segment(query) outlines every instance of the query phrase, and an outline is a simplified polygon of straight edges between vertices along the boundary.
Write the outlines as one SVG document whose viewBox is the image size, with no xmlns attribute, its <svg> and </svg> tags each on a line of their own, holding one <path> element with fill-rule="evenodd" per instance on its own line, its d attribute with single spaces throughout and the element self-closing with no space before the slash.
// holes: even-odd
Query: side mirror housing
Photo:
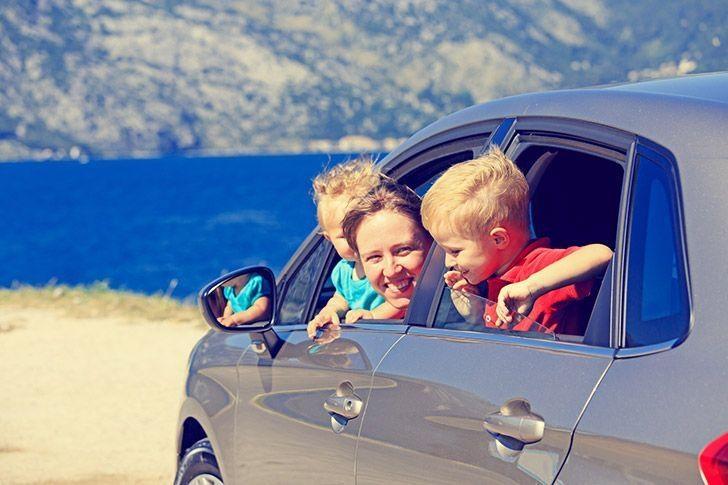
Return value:
<svg viewBox="0 0 728 485">
<path fill-rule="evenodd" d="M 270 328 L 276 303 L 276 285 L 274 275 L 269 268 L 261 266 L 253 266 L 240 269 L 227 274 L 211 282 L 200 291 L 198 301 L 201 312 L 205 320 L 214 330 L 225 331 L 261 332 Z"/>
</svg>

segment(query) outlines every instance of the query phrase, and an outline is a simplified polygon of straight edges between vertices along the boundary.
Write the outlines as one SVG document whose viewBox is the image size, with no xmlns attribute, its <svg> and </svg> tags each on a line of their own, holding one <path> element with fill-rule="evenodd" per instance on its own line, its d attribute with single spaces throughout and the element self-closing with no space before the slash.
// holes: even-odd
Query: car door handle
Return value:
<svg viewBox="0 0 728 485">
<path fill-rule="evenodd" d="M 486 416 L 483 424 L 484 428 L 503 444 L 512 449 L 522 449 L 523 445 L 534 443 L 542 439 L 545 426 L 543 417 L 531 411 L 530 403 L 522 399 L 512 399 L 502 405 L 499 411 Z M 511 438 L 502 441 L 499 437 Z"/>
<path fill-rule="evenodd" d="M 353 419 L 359 416 L 363 407 L 363 401 L 354 392 L 353 386 L 350 382 L 346 381 L 339 385 L 335 393 L 328 397 L 323 404 L 324 409 L 331 417 L 331 425 L 334 432 L 339 433 L 344 429 L 349 420 Z"/>
<path fill-rule="evenodd" d="M 339 385 L 335 393 L 325 400 L 323 406 L 326 411 L 331 414 L 336 414 L 348 420 L 356 418 L 360 413 L 363 406 L 363 402 L 354 392 L 353 385 L 347 381 Z"/>
</svg>

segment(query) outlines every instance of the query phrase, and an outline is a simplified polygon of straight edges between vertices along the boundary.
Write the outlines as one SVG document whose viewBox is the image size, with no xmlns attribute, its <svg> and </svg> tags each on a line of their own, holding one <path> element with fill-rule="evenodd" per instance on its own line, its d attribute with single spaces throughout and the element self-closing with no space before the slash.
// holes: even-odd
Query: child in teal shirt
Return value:
<svg viewBox="0 0 728 485">
<path fill-rule="evenodd" d="M 235 326 L 265 319 L 269 313 L 271 289 L 269 284 L 261 275 L 254 274 L 243 276 L 234 280 L 234 285 L 223 287 L 223 294 L 227 301 L 223 316 L 217 319 L 220 323 L 226 326 Z"/>
<path fill-rule="evenodd" d="M 341 224 L 351 200 L 364 195 L 379 184 L 382 178 L 372 160 L 358 159 L 338 165 L 316 177 L 313 183 L 315 201 L 317 205 L 317 215 L 323 236 L 331 242 L 341 259 L 334 268 L 331 276 L 336 292 L 323 308 L 308 324 L 308 334 L 313 339 L 317 329 L 326 325 L 338 326 L 344 314 L 346 323 L 353 323 L 361 319 L 385 319 L 399 317 L 400 311 L 385 301 L 383 297 L 374 290 L 364 275 L 363 269 L 354 252 L 349 246 L 343 233 Z"/>
</svg>

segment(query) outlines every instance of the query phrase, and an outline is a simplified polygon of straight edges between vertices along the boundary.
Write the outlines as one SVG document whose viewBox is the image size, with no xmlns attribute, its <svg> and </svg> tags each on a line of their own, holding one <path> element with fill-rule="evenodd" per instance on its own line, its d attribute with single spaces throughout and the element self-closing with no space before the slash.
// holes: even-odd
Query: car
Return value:
<svg viewBox="0 0 728 485">
<path fill-rule="evenodd" d="M 192 350 L 179 418 L 177 483 L 523 483 L 697 483 L 726 483 L 728 471 L 728 413 L 725 406 L 728 359 L 728 308 L 721 285 L 728 270 L 724 239 L 728 217 L 728 72 L 610 86 L 519 95 L 474 106 L 440 119 L 412 136 L 380 162 L 383 172 L 423 194 L 437 176 L 453 164 L 471 159 L 496 144 L 517 164 L 529 180 L 533 235 L 549 237 L 555 248 L 599 242 L 613 248 L 614 256 L 593 293 L 583 335 L 550 335 L 501 331 L 460 322 L 443 283 L 444 253 L 433 244 L 404 320 L 365 320 L 325 331 L 315 342 L 308 338 L 305 325 L 334 292 L 328 275 L 338 258 L 330 243 L 313 230 L 276 278 L 264 267 L 244 268 L 211 282 L 200 292 L 200 306 L 211 329 Z M 228 328 L 218 324 L 226 281 L 260 275 L 270 286 L 271 309 L 258 324 Z"/>
</svg>

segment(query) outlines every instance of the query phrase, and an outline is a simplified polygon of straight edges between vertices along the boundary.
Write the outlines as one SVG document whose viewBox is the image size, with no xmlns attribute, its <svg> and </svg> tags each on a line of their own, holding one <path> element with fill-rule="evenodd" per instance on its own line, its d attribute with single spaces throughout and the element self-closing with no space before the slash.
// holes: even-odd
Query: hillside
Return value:
<svg viewBox="0 0 728 485">
<path fill-rule="evenodd" d="M 141 0 L 56 0 L 4 4 L 0 9 L 0 159 L 137 156 L 184 152 L 253 152 L 357 150 L 364 147 L 390 149 L 401 139 L 442 115 L 474 103 L 521 92 L 725 69 L 728 65 L 728 4 L 721 0 L 691 2 L 689 6 L 679 1 L 534 0 L 440 2 L 428 0 L 310 2 L 202 0 L 150 2 Z"/>
</svg>

